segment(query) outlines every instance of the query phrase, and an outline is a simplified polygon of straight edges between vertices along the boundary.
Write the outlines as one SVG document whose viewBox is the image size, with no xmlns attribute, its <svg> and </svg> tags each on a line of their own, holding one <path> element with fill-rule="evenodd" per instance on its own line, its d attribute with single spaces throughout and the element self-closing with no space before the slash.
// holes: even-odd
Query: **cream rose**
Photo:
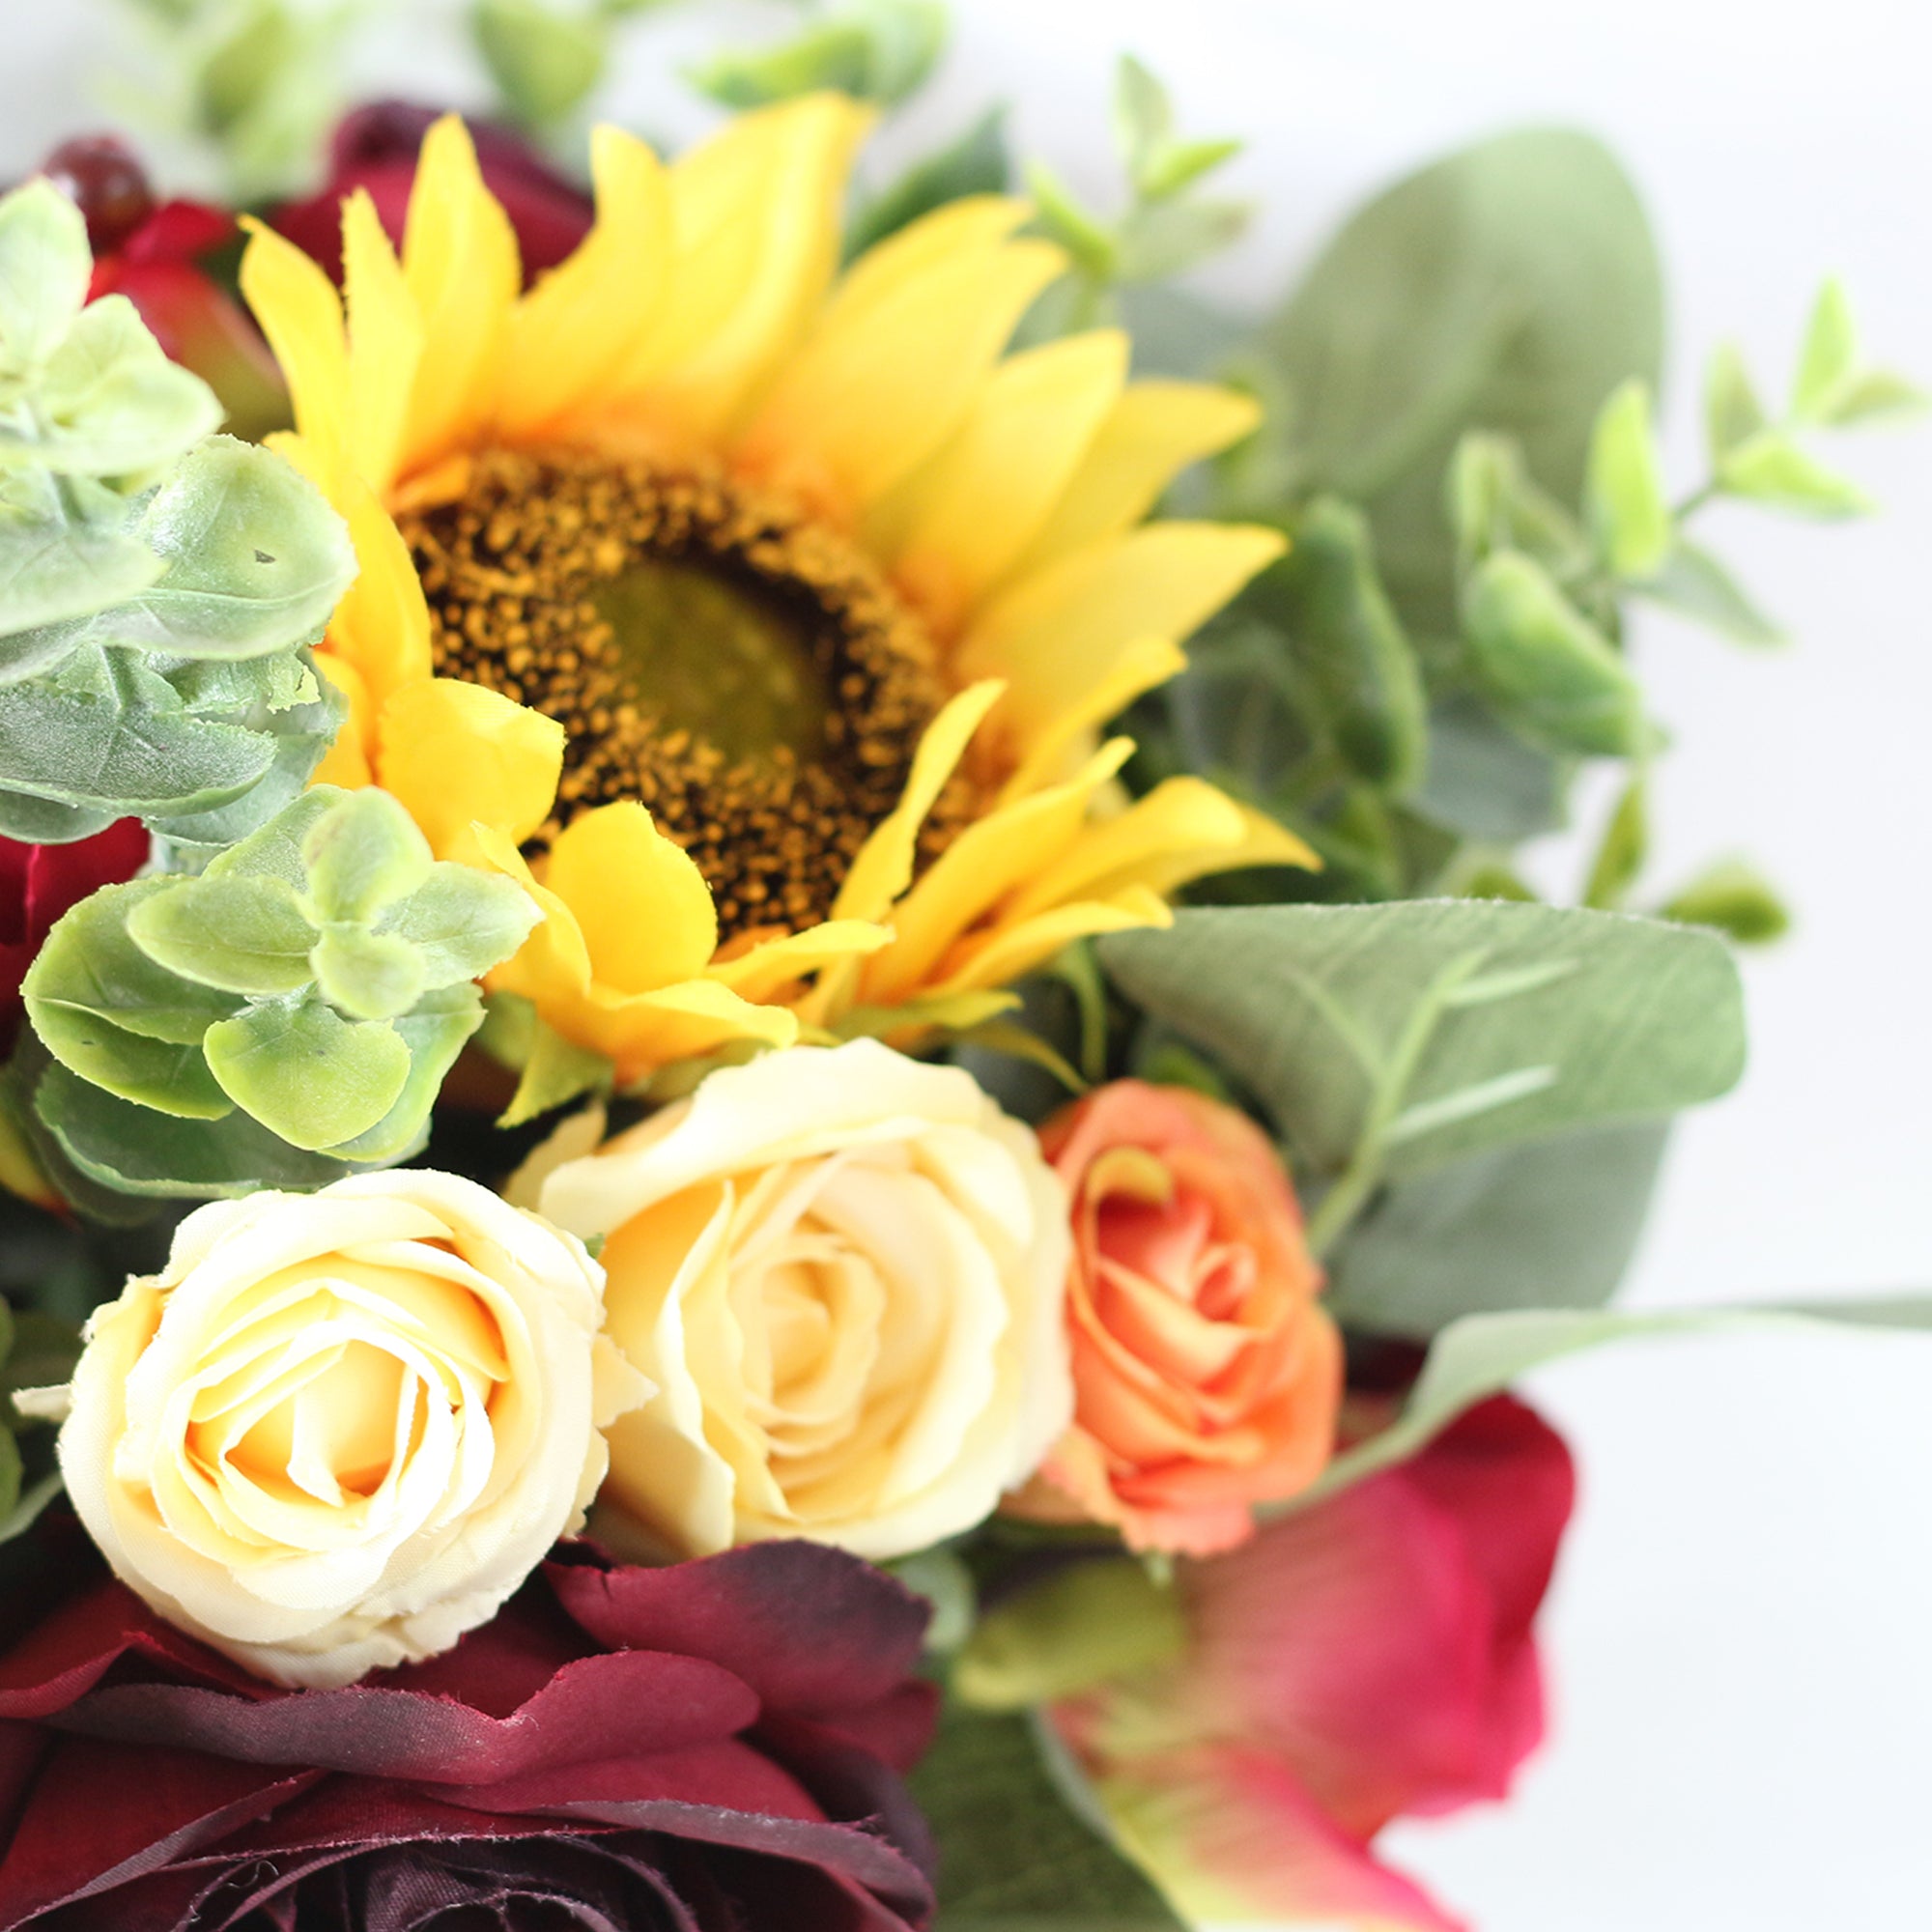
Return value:
<svg viewBox="0 0 1932 1932">
<path fill-rule="evenodd" d="M 581 1243 L 466 1179 L 425 1171 L 355 1176 L 308 1196 L 269 1192 L 202 1208 L 181 1223 L 165 1271 L 136 1280 L 94 1316 L 71 1388 L 59 1457 L 72 1503 L 118 1576 L 163 1616 L 265 1676 L 286 1685 L 334 1686 L 443 1650 L 493 1614 L 561 1536 L 577 1529 L 608 1465 L 601 1428 L 649 1391 L 600 1336 L 602 1273 Z"/>
<path fill-rule="evenodd" d="M 539 1193 L 544 1214 L 583 1236 L 606 1235 L 607 1331 L 659 1393 L 611 1431 L 611 1470 L 602 1498 L 673 1551 L 696 1555 L 762 1537 L 806 1536 L 883 1560 L 970 1528 L 1032 1472 L 1070 1418 L 1071 1391 L 1061 1308 L 1069 1252 L 1065 1194 L 1028 1128 L 1005 1116 L 964 1071 L 917 1063 L 867 1039 L 833 1049 L 792 1048 L 708 1077 L 689 1099 L 547 1175 Z M 599 1510 L 598 1534 L 620 1537 L 623 1526 Z"/>
</svg>

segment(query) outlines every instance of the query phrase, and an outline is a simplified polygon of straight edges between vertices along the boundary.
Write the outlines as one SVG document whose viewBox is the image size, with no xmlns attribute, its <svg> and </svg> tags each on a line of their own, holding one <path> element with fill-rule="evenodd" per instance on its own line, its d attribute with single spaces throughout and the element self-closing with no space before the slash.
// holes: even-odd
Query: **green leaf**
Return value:
<svg viewBox="0 0 1932 1932">
<path fill-rule="evenodd" d="M 174 461 L 219 427 L 222 410 L 213 391 L 198 376 L 169 361 L 127 297 L 112 294 L 88 304 L 45 364 L 33 389 L 37 425 L 28 432 L 0 425 L 0 464 L 29 460 L 59 472 L 99 477 L 141 477 Z"/>
<path fill-rule="evenodd" d="M 0 680 L 27 675 L 74 647 L 68 623 L 141 592 L 161 575 L 162 562 L 148 547 L 116 526 L 78 516 L 52 487 L 45 502 L 30 515 L 0 504 Z M 27 662 L 21 633 L 43 637 L 39 662 Z M 50 636 L 43 627 L 63 627 Z"/>
<path fill-rule="evenodd" d="M 297 1150 L 237 1108 L 216 1120 L 183 1120 L 118 1098 L 55 1064 L 43 1074 L 35 1093 L 36 1113 L 68 1159 L 88 1179 L 120 1194 L 152 1198 L 238 1198 L 269 1186 L 305 1192 L 327 1184 L 354 1170 L 338 1159 Z"/>
<path fill-rule="evenodd" d="M 1583 904 L 1607 911 L 1620 909 L 1645 862 L 1649 843 L 1645 782 L 1640 773 L 1625 789 L 1606 825 L 1586 884 Z"/>
<path fill-rule="evenodd" d="M 956 1696 L 976 1709 L 1016 1712 L 1083 1690 L 1109 1677 L 1156 1665 L 1181 1654 L 1186 1642 L 1185 1620 L 1174 1591 L 1155 1582 L 1143 1563 L 1131 1557 L 1108 1555 L 1066 1562 L 1036 1584 L 1004 1597 L 980 1618 L 953 1664 L 952 1684 Z"/>
<path fill-rule="evenodd" d="M 0 835 L 27 843 L 63 843 L 88 838 L 107 828 L 120 814 L 110 810 L 93 810 L 71 807 L 56 802 L 29 797 L 0 789 Z"/>
<path fill-rule="evenodd" d="M 207 879 L 257 877 L 277 880 L 300 894 L 308 887 L 308 867 L 303 843 L 313 827 L 354 793 L 332 785 L 319 785 L 302 792 L 265 825 L 209 861 L 203 875 Z"/>
<path fill-rule="evenodd" d="M 1521 552 L 1497 551 L 1480 564 L 1464 588 L 1462 612 L 1471 666 L 1489 696 L 1511 724 L 1549 751 L 1628 757 L 1645 749 L 1650 739 L 1639 688 L 1621 653 L 1568 600 L 1539 564 Z"/>
<path fill-rule="evenodd" d="M 1839 389 L 1824 421 L 1832 427 L 1847 427 L 1886 416 L 1919 412 L 1927 407 L 1927 394 L 1904 376 L 1880 368 L 1860 373 Z"/>
<path fill-rule="evenodd" d="M 137 903 L 128 915 L 127 931 L 141 952 L 162 968 L 192 982 L 235 994 L 273 996 L 298 993 L 315 978 L 308 956 L 319 936 L 297 905 L 295 893 L 282 881 L 263 878 L 160 879 L 162 889 Z"/>
<path fill-rule="evenodd" d="M 1383 791 L 1399 797 L 1410 790 L 1422 774 L 1427 744 L 1426 696 L 1417 662 L 1378 576 L 1369 526 L 1361 512 L 1330 497 L 1312 502 L 1294 525 L 1291 552 L 1256 585 L 1255 598 L 1289 633 L 1294 665 L 1321 719 L 1344 759 L 1359 777 Z"/>
<path fill-rule="evenodd" d="M 1150 201 L 1168 200 L 1241 153 L 1246 143 L 1237 138 L 1209 138 L 1170 143 L 1151 158 L 1138 181 L 1139 191 Z"/>
<path fill-rule="evenodd" d="M 316 923 L 366 923 L 418 890 L 431 875 L 434 862 L 429 844 L 404 807 L 386 792 L 367 786 L 341 797 L 303 836 L 301 849 L 307 876 L 307 897 Z"/>
<path fill-rule="evenodd" d="M 1009 185 L 1011 165 L 1005 130 L 1005 109 L 995 107 L 976 122 L 953 143 L 916 163 L 860 212 L 846 238 L 846 254 L 853 258 L 941 206 L 966 196 L 1005 193 Z"/>
<path fill-rule="evenodd" d="M 346 525 L 309 480 L 276 453 L 225 437 L 211 437 L 189 454 L 152 497 L 135 527 L 140 539 L 166 562 L 166 574 L 132 605 L 98 619 L 92 629 L 119 643 L 180 656 L 250 658 L 315 640 L 357 571 Z"/>
<path fill-rule="evenodd" d="M 1024 173 L 1028 192 L 1035 205 L 1037 221 L 1043 232 L 1065 251 L 1076 270 L 1100 284 L 1114 280 L 1120 262 L 1117 242 L 1105 225 L 1091 213 L 1050 167 L 1037 160 L 1027 163 Z"/>
<path fill-rule="evenodd" d="M 1774 646 L 1787 641 L 1786 634 L 1757 609 L 1725 567 L 1707 551 L 1680 539 L 1661 569 L 1648 580 L 1630 586 L 1637 595 L 1717 631 L 1742 643 Z"/>
<path fill-rule="evenodd" d="M 1632 379 L 1615 390 L 1600 412 L 1593 437 L 1585 495 L 1589 518 L 1600 554 L 1613 575 L 1624 580 L 1648 578 L 1662 563 L 1673 539 L 1673 519 L 1666 498 L 1653 423 L 1649 389 L 1641 381 Z"/>
<path fill-rule="evenodd" d="M 945 1711 L 936 1742 L 910 1778 L 913 1795 L 931 1826 L 940 1853 L 940 1925 L 948 1932 L 1182 1932 L 1181 1924 L 1150 1883 L 1103 1837 L 1097 1825 L 1075 1813 L 1045 1768 L 1033 1727 L 1022 1717 L 973 1713 L 952 1705 Z"/>
<path fill-rule="evenodd" d="M 559 13 L 533 0 L 474 0 L 469 14 L 473 40 L 512 118 L 526 128 L 544 129 L 565 119 L 589 96 L 603 77 L 609 55 L 609 29 L 597 16 Z"/>
<path fill-rule="evenodd" d="M 1121 224 L 1116 246 L 1116 277 L 1124 283 L 1159 282 L 1179 276 L 1241 240 L 1254 213 L 1248 202 L 1199 198 L 1151 203 L 1132 211 Z"/>
<path fill-rule="evenodd" d="M 210 1075 L 200 1044 L 168 1041 L 118 1027 L 90 1010 L 47 1001 L 33 1012 L 36 1035 L 62 1065 L 104 1092 L 160 1114 L 184 1120 L 215 1120 L 232 1111 L 233 1103 Z"/>
<path fill-rule="evenodd" d="M 425 881 L 406 899 L 384 916 L 379 930 L 408 942 L 422 958 L 426 987 L 438 987 L 474 980 L 517 951 L 541 916 L 534 902 L 514 881 L 446 862 L 434 866 Z"/>
<path fill-rule="evenodd" d="M 1453 541 L 1441 511 L 1443 478 L 1457 441 L 1472 428 L 1515 437 L 1537 482 L 1563 501 L 1576 501 L 1583 482 L 1595 415 L 1606 395 L 1632 376 L 1656 384 L 1662 343 L 1662 272 L 1651 233 L 1631 184 L 1606 148 L 1577 132 L 1532 130 L 1500 136 L 1450 156 L 1395 185 L 1350 220 L 1256 344 L 1288 387 L 1293 409 L 1275 434 L 1288 444 L 1289 468 L 1310 489 L 1328 489 L 1369 511 L 1384 581 L 1412 634 L 1442 634 L 1453 628 Z"/>
<path fill-rule="evenodd" d="M 1790 914 L 1778 896 L 1756 869 L 1745 862 L 1733 860 L 1713 867 L 1661 909 L 1660 917 L 1687 924 L 1716 928 L 1740 944 L 1766 944 L 1780 938 L 1790 929 Z"/>
<path fill-rule="evenodd" d="M 240 796 L 268 772 L 275 760 L 275 744 L 261 732 L 128 704 L 120 695 L 90 696 L 38 685 L 0 689 L 0 764 L 9 789 L 56 801 L 150 817 L 210 809 Z"/>
<path fill-rule="evenodd" d="M 1728 452 L 1718 471 L 1718 485 L 1724 493 L 1789 512 L 1825 518 L 1841 518 L 1866 514 L 1874 507 L 1870 498 L 1852 482 L 1815 461 L 1781 431 L 1764 430 Z"/>
<path fill-rule="evenodd" d="M 570 1041 L 539 1020 L 523 1065 L 518 1090 L 497 1125 L 505 1128 L 521 1125 L 589 1093 L 609 1090 L 613 1076 L 611 1062 Z"/>
<path fill-rule="evenodd" d="M 1445 1105 L 1500 1077 L 1548 1070 L 1545 1084 L 1493 1107 L 1403 1138 L 1378 1170 L 1389 1179 L 1578 1126 L 1660 1118 L 1727 1091 L 1744 1066 L 1744 1025 L 1737 970 L 1720 940 L 1678 926 L 1601 912 L 1492 901 L 1430 900 L 1361 906 L 1289 906 L 1182 910 L 1170 931 L 1116 934 L 1098 942 L 1102 964 L 1129 998 L 1238 1074 L 1315 1175 L 1339 1176 L 1356 1161 L 1364 1140 L 1409 1109 Z"/>
<path fill-rule="evenodd" d="M 408 1079 L 386 1116 L 354 1139 L 329 1149 L 334 1155 L 361 1162 L 386 1163 L 407 1158 L 420 1143 L 441 1084 L 465 1044 L 483 1022 L 481 990 L 468 983 L 431 992 L 410 1012 L 391 1024 L 410 1054 Z"/>
<path fill-rule="evenodd" d="M 789 41 L 752 50 L 724 52 L 686 73 L 689 80 L 703 94 L 728 107 L 753 108 L 821 90 L 840 91 L 856 99 L 896 104 L 923 84 L 943 50 L 947 35 L 946 8 L 929 0 L 848 0 L 844 8 Z"/>
<path fill-rule="evenodd" d="M 424 990 L 425 975 L 421 955 L 405 940 L 340 925 L 324 933 L 312 955 L 315 980 L 321 992 L 342 1012 L 361 1020 L 389 1020 L 412 1009 Z"/>
<path fill-rule="evenodd" d="M 1452 1321 L 1478 1311 L 1545 1306 L 1598 1306 L 1615 1293 L 1643 1229 L 1668 1130 L 1659 1121 L 1571 1133 L 1477 1154 L 1393 1185 L 1344 1237 L 1328 1261 L 1330 1311 L 1350 1328 L 1425 1338 Z"/>
<path fill-rule="evenodd" d="M 1789 1332 L 1800 1339 L 1833 1325 L 1918 1331 L 1932 1328 L 1932 1297 L 1903 1296 L 1883 1300 L 1839 1300 L 1757 1306 L 1661 1311 L 1522 1310 L 1470 1315 L 1442 1329 L 1397 1423 L 1338 1455 L 1319 1483 L 1285 1508 L 1301 1508 L 1415 1454 L 1462 1413 L 1537 1368 L 1605 1344 L 1640 1338 L 1747 1331 Z"/>
<path fill-rule="evenodd" d="M 1113 102 L 1113 116 L 1117 145 L 1138 189 L 1144 170 L 1173 137 L 1175 117 L 1169 90 L 1146 65 L 1131 54 L 1123 54 L 1118 63 Z"/>
<path fill-rule="evenodd" d="M 20 1497 L 23 1469 L 21 1455 L 14 1435 L 7 1428 L 0 1428 L 0 1542 L 5 1542 L 14 1532 L 12 1519 Z"/>
<path fill-rule="evenodd" d="M 1790 420 L 1798 425 L 1830 421 L 1835 399 L 1857 373 L 1860 358 L 1857 330 L 1842 283 L 1833 276 L 1822 285 L 1808 323 L 1795 377 L 1789 409 Z"/>
<path fill-rule="evenodd" d="M 0 197 L 0 369 L 25 370 L 43 363 L 67 336 L 85 303 L 93 265 L 84 220 L 77 207 L 43 177 Z"/>
<path fill-rule="evenodd" d="M 411 1051 L 394 1028 L 379 1022 L 349 1022 L 313 997 L 297 1005 L 257 1006 L 209 1028 L 202 1044 L 209 1068 L 231 1100 L 294 1147 L 309 1151 L 333 1149 L 355 1138 L 384 1119 L 398 1100 L 411 1072 Z"/>
<path fill-rule="evenodd" d="M 12 1346 L 0 1348 L 0 1406 L 4 1406 L 4 1398 L 25 1388 L 59 1386 L 70 1380 L 81 1350 L 79 1330 L 74 1324 L 36 1309 L 26 1309 L 12 1317 Z"/>
<path fill-rule="evenodd" d="M 1766 429 L 1769 420 L 1759 400 L 1742 355 L 1736 344 L 1721 344 L 1711 356 L 1707 369 L 1704 395 L 1704 412 L 1707 447 L 1713 470 L 1719 469 L 1729 453 Z"/>
<path fill-rule="evenodd" d="M 1488 706 L 1469 696 L 1443 699 L 1430 714 L 1427 774 L 1415 803 L 1420 811 L 1472 839 L 1510 844 L 1558 829 L 1566 823 L 1565 795 L 1572 768 L 1570 760 L 1528 744 L 1503 725 Z"/>
</svg>

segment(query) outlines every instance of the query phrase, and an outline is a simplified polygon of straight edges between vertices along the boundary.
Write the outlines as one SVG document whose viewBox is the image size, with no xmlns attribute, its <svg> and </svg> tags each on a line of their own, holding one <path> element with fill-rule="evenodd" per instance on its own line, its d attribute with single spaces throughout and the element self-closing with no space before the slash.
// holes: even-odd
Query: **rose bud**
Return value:
<svg viewBox="0 0 1932 1932">
<path fill-rule="evenodd" d="M 467 1179 L 418 1170 L 355 1176 L 306 1197 L 270 1191 L 203 1207 L 181 1223 L 164 1271 L 135 1280 L 90 1320 L 59 1439 L 60 1463 L 73 1506 L 116 1574 L 161 1616 L 269 1679 L 288 1685 L 347 1685 L 373 1668 L 435 1656 L 494 1613 L 560 1538 L 577 1530 L 607 1466 L 602 1428 L 645 1391 L 599 1334 L 602 1274 L 581 1244 Z"/>
<path fill-rule="evenodd" d="M 1268 1141 L 1244 1115 L 1189 1090 L 1124 1081 L 1102 1087 L 1045 1124 L 1040 1144 L 1071 1196 L 1074 1249 L 1066 1303 L 1075 1391 L 1075 1416 L 1035 1483 L 1009 1506 L 1015 1513 L 1049 1519 L 1082 1518 L 1118 1526 L 1133 1548 L 1206 1554 L 1236 1546 L 1252 1533 L 1254 1505 L 1295 1495 L 1319 1475 L 1331 1453 L 1343 1374 L 1338 1333 L 1316 1299 L 1322 1280 L 1303 1238 L 1300 1213 L 1286 1172 Z"/>
<path fill-rule="evenodd" d="M 157 204 L 139 160 L 113 136 L 88 136 L 67 141 L 49 155 L 40 170 L 81 208 L 96 259 L 90 299 L 115 292 L 128 298 L 170 359 L 199 375 L 214 391 L 226 412 L 226 428 L 251 440 L 289 424 L 287 388 L 263 337 L 233 298 L 202 266 L 205 258 L 234 242 L 238 231 L 232 215 L 212 207 L 180 200 Z"/>
<path fill-rule="evenodd" d="M 1373 1856 L 1373 1837 L 1401 1814 L 1436 1814 L 1501 1796 L 1543 1732 L 1541 1679 L 1531 1634 L 1574 1498 L 1574 1469 L 1563 1442 L 1522 1404 L 1498 1397 L 1469 1412 L 1414 1459 L 1267 1525 L 1235 1553 L 1177 1566 L 1175 1586 L 1187 1634 L 1181 1655 L 1053 1706 L 1052 1722 L 1082 1763 L 1125 1843 L 1188 1920 L 1378 1926 L 1392 1932 L 1458 1932 L 1458 1921 Z"/>
<path fill-rule="evenodd" d="M 1006 1117 L 963 1070 L 920 1064 L 867 1038 L 835 1049 L 790 1048 L 707 1077 L 690 1099 L 550 1173 L 539 1194 L 545 1214 L 584 1236 L 606 1234 L 607 1331 L 659 1394 L 616 1427 L 597 1535 L 634 1539 L 639 1526 L 663 1548 L 695 1554 L 767 1536 L 807 1536 L 883 1560 L 972 1528 L 1032 1469 L 1065 1425 L 1070 1406 L 1060 1308 L 1067 1255 L 1064 1199 L 1028 1128 Z"/>
<path fill-rule="evenodd" d="M 442 111 L 384 99 L 355 109 L 340 122 L 332 138 L 329 174 L 324 188 L 312 197 L 283 205 L 272 224 L 339 281 L 342 277 L 341 202 L 357 187 L 367 191 L 393 244 L 402 246 L 422 137 Z M 516 236 L 526 283 L 566 259 L 589 232 L 595 213 L 590 195 L 558 172 L 512 128 L 473 120 L 467 123 L 486 187 L 501 206 Z"/>
</svg>

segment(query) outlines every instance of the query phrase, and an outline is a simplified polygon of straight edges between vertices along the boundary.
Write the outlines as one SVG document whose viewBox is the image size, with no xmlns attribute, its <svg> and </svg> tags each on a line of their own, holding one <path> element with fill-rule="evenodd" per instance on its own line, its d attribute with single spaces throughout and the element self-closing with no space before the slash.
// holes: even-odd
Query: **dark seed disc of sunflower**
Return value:
<svg viewBox="0 0 1932 1932">
<path fill-rule="evenodd" d="M 724 937 L 776 927 L 794 929 L 825 918 L 865 838 L 898 803 L 919 740 L 945 698 L 923 630 L 853 543 L 778 499 L 714 474 L 561 453 L 497 452 L 478 457 L 460 499 L 400 517 L 430 604 L 437 672 L 479 683 L 558 720 L 569 734 L 554 815 L 530 843 L 540 851 L 574 816 L 602 804 L 633 798 L 694 858 L 714 893 Z M 921 845 L 928 863 L 972 814 L 963 778 L 941 798 Z"/>
</svg>

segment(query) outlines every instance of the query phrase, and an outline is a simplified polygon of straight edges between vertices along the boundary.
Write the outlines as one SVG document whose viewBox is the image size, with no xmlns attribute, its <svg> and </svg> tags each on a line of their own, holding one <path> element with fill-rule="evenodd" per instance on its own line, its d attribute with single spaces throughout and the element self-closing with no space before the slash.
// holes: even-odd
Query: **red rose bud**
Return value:
<svg viewBox="0 0 1932 1932">
<path fill-rule="evenodd" d="M 1054 1707 L 1054 1719 L 1131 1843 L 1189 1920 L 1372 1923 L 1392 1932 L 1457 1932 L 1457 1921 L 1372 1855 L 1373 1837 L 1398 1815 L 1435 1814 L 1505 1795 L 1517 1768 L 1542 1738 L 1544 1702 L 1532 1631 L 1574 1498 L 1574 1472 L 1566 1446 L 1530 1409 L 1506 1397 L 1474 1408 L 1413 1459 L 1268 1525 L 1233 1554 L 1178 1566 L 1177 1583 L 1188 1630 L 1186 1653 L 1147 1675 L 1123 1678 Z"/>
<path fill-rule="evenodd" d="M 356 108 L 340 123 L 332 139 L 330 171 L 323 190 L 313 197 L 285 205 L 273 217 L 275 227 L 341 282 L 340 203 L 353 190 L 365 188 L 391 242 L 400 247 L 422 138 L 442 111 L 386 99 Z M 518 241 L 526 284 L 567 258 L 589 232 L 595 211 L 589 194 L 555 169 L 521 136 L 507 128 L 474 120 L 467 122 L 486 186 L 503 208 Z"/>
<path fill-rule="evenodd" d="M 10 1049 L 20 1022 L 20 983 L 53 925 L 66 912 L 100 887 L 129 880 L 148 857 L 150 838 L 138 819 L 128 817 L 90 838 L 64 844 L 31 844 L 0 837 L 0 1054 Z"/>
<path fill-rule="evenodd" d="M 898 1775 L 925 1747 L 934 1691 L 914 1676 L 926 1615 L 919 1599 L 854 1558 L 815 1545 L 768 1543 L 661 1570 L 619 1569 L 583 1545 L 568 1545 L 495 1619 L 440 1658 L 340 1690 L 276 1690 L 158 1620 L 122 1585 L 104 1581 L 69 1600 L 0 1662 L 0 1926 L 141 1927 L 141 1932 L 422 1932 L 458 1923 L 489 1932 L 542 1926 L 702 1932 L 782 1925 L 819 1932 L 914 1932 L 931 1918 L 930 1844 Z"/>
<path fill-rule="evenodd" d="M 202 266 L 202 259 L 235 240 L 234 218 L 220 210 L 181 200 L 157 205 L 141 162 L 126 145 L 110 135 L 70 139 L 49 154 L 41 171 L 82 209 L 96 260 L 89 298 L 119 293 L 129 299 L 169 358 L 203 378 L 223 404 L 229 432 L 254 440 L 290 422 L 287 388 L 264 339 L 235 299 Z"/>
</svg>

